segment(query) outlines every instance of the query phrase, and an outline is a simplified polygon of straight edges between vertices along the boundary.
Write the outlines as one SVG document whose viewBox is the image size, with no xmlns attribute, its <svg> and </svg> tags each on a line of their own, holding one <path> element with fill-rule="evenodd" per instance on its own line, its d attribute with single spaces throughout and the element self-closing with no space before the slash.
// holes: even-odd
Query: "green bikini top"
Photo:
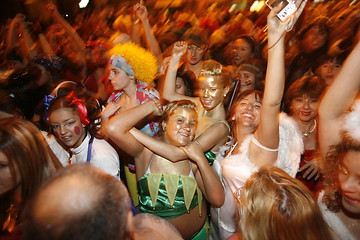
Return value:
<svg viewBox="0 0 360 240">
<path fill-rule="evenodd" d="M 139 211 L 147 213 L 151 213 L 166 219 L 175 218 L 187 213 L 199 204 L 199 214 L 201 217 L 201 211 L 202 193 L 198 186 L 191 169 L 189 176 L 177 174 L 153 173 L 150 172 L 150 166 L 144 175 L 138 180 L 139 202 Z"/>
</svg>

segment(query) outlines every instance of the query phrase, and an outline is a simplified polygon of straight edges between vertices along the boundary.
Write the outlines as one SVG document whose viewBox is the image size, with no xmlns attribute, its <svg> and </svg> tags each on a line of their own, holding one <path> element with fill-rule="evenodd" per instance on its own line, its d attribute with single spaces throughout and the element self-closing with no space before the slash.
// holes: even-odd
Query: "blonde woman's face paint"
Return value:
<svg viewBox="0 0 360 240">
<path fill-rule="evenodd" d="M 213 109 L 223 102 L 224 98 L 228 92 L 228 88 L 224 87 L 222 83 L 222 81 L 220 77 L 207 76 L 201 75 L 198 79 L 200 84 L 199 91 L 199 95 L 201 103 L 205 109 L 205 110 L 209 111 Z"/>
</svg>

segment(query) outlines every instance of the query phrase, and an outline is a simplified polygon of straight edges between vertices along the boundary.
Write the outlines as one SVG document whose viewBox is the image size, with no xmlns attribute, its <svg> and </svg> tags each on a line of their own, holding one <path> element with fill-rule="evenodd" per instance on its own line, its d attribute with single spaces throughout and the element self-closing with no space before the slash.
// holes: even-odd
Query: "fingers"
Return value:
<svg viewBox="0 0 360 240">
<path fill-rule="evenodd" d="M 299 172 L 301 172 L 306 169 L 312 165 L 311 162 L 308 162 L 302 166 L 299 170 Z"/>
<path fill-rule="evenodd" d="M 307 179 L 309 180 L 313 178 L 317 173 L 318 175 L 318 170 L 317 169 L 313 169 L 313 171 L 309 174 L 311 175 L 308 175 Z"/>
<path fill-rule="evenodd" d="M 318 172 L 315 178 L 315 182 L 316 181 L 320 178 L 321 174 L 322 173 Z"/>
</svg>

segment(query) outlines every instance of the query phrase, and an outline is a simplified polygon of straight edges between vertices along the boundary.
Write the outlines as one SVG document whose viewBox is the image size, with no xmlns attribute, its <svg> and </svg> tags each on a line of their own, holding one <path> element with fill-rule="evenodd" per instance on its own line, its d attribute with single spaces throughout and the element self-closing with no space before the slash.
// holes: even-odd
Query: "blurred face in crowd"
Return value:
<svg viewBox="0 0 360 240">
<path fill-rule="evenodd" d="M 183 95 L 187 94 L 186 93 L 186 86 L 184 81 L 183 78 L 177 77 L 176 80 L 176 93 Z"/>
<path fill-rule="evenodd" d="M 240 81 L 241 88 L 241 92 L 242 91 L 250 89 L 254 89 L 255 87 L 255 75 L 251 72 L 245 70 L 241 70 L 239 67 L 235 72 L 235 79 L 236 81 Z"/>
<path fill-rule="evenodd" d="M 341 64 L 337 63 L 335 59 L 325 62 L 316 69 L 316 74 L 322 78 L 323 79 L 324 79 L 327 86 L 331 85 L 331 84 L 340 70 Z"/>
<path fill-rule="evenodd" d="M 251 127 L 256 128 L 259 122 L 261 106 L 262 106 L 261 100 L 259 96 L 254 93 L 251 93 L 243 98 L 239 101 L 237 102 L 234 113 L 232 119 L 235 120 L 237 125 L 245 127 Z"/>
<path fill-rule="evenodd" d="M 232 60 L 232 64 L 237 65 L 239 65 L 250 58 L 251 58 L 253 53 L 250 45 L 247 41 L 241 38 L 235 41 L 232 46 L 231 53 Z"/>
<path fill-rule="evenodd" d="M 16 165 L 15 166 L 15 178 L 14 178 L 9 165 L 9 160 L 6 155 L 2 152 L 0 152 L 0 196 L 6 193 L 19 187 L 20 181 L 20 174 L 18 169 Z"/>
<path fill-rule="evenodd" d="M 78 113 L 71 108 L 60 108 L 51 112 L 49 116 L 49 121 L 55 136 L 62 142 L 65 146 L 73 148 L 80 146 L 86 135 L 85 125 L 81 123 L 80 117 Z"/>
<path fill-rule="evenodd" d="M 360 152 L 356 151 L 348 151 L 345 155 L 339 166 L 339 175 L 338 177 L 341 188 L 342 194 L 341 192 L 342 198 L 342 206 L 348 211 L 354 214 L 360 214 L 360 156 Z"/>
<path fill-rule="evenodd" d="M 187 46 L 187 60 L 190 65 L 195 65 L 199 63 L 203 58 L 203 55 L 204 57 L 206 51 L 206 47 L 204 46 L 200 47 L 194 44 L 191 44 Z"/>
<path fill-rule="evenodd" d="M 108 78 L 110 81 L 112 85 L 114 90 L 122 90 L 127 87 L 132 79 L 130 77 L 126 72 L 119 68 L 113 65 L 110 65 L 109 67 L 110 73 Z"/>
<path fill-rule="evenodd" d="M 295 97 L 291 102 L 290 109 L 292 116 L 303 122 L 307 122 L 311 121 L 316 117 L 318 112 L 319 102 L 318 98 L 313 98 L 307 95 L 302 95 L 304 96 Z"/>
<path fill-rule="evenodd" d="M 302 47 L 303 47 L 305 52 L 308 53 L 312 52 L 324 46 L 328 37 L 328 35 L 326 31 L 321 29 L 319 26 L 316 25 L 310 29 L 305 35 L 302 43 Z"/>
</svg>

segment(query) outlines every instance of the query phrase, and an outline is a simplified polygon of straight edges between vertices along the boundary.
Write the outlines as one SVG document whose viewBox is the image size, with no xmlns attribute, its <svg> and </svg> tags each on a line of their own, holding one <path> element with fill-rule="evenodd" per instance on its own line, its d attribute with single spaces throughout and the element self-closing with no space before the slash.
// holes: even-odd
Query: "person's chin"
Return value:
<svg viewBox="0 0 360 240">
<path fill-rule="evenodd" d="M 360 201 L 347 198 L 346 196 L 342 196 L 342 205 L 346 212 L 353 215 L 358 215 L 360 218 Z"/>
</svg>

